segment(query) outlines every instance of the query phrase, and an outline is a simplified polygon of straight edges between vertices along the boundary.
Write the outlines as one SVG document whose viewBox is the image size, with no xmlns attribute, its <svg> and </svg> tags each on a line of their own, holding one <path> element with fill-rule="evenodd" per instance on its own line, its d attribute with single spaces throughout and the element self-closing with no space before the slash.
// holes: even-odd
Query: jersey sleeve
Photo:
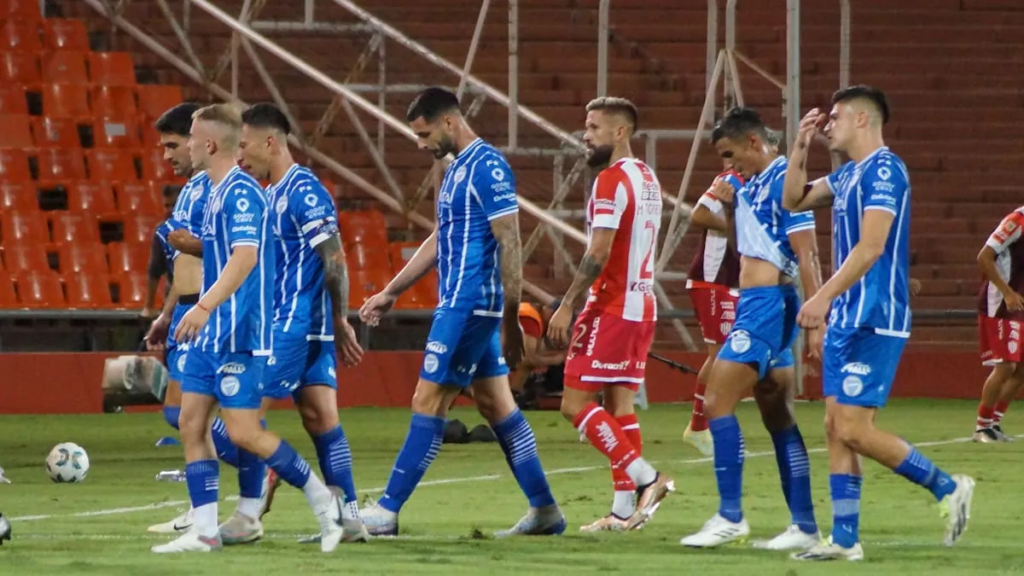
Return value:
<svg viewBox="0 0 1024 576">
<path fill-rule="evenodd" d="M 260 247 L 261 241 L 260 230 L 265 208 L 265 202 L 257 191 L 241 185 L 237 185 L 224 192 L 223 210 L 228 228 L 228 239 L 231 249 L 241 246 L 247 246 Z"/>
<path fill-rule="evenodd" d="M 178 219 L 184 214 L 184 207 L 191 192 L 192 185 L 186 184 L 180 191 L 172 209 L 171 217 L 166 220 L 166 225 L 169 230 L 174 231 L 181 229 L 189 229 L 188 222 L 184 222 Z"/>
<path fill-rule="evenodd" d="M 507 162 L 495 154 L 489 154 L 477 162 L 472 168 L 471 184 L 476 197 L 489 221 L 518 212 L 515 178 Z"/>
<path fill-rule="evenodd" d="M 885 158 L 880 158 L 877 162 L 865 169 L 861 181 L 861 189 L 863 196 L 863 210 L 883 210 L 895 216 L 902 210 L 909 190 L 909 185 L 902 167 Z"/>
<path fill-rule="evenodd" d="M 166 255 L 163 246 L 163 241 L 160 236 L 161 231 L 159 229 L 153 233 L 151 248 L 148 266 L 148 278 L 155 280 L 161 278 L 168 270 Z M 160 227 L 166 226 L 166 223 L 162 223 Z"/>
<path fill-rule="evenodd" d="M 339 232 L 337 216 L 333 199 L 321 183 L 311 179 L 300 184 L 295 192 L 289 196 L 289 206 L 292 217 L 296 220 L 305 239 L 313 249 Z"/>
<path fill-rule="evenodd" d="M 618 229 L 621 218 L 628 204 L 627 193 L 617 173 L 607 170 L 599 174 L 595 182 L 593 196 L 593 211 L 592 228 Z"/>
<path fill-rule="evenodd" d="M 997 255 L 1003 253 L 1011 246 L 1020 239 L 1022 232 L 1022 226 L 1024 226 L 1024 214 L 1018 211 L 1014 211 L 1003 219 L 998 227 L 989 237 L 986 242 L 986 245 L 993 249 Z"/>
<path fill-rule="evenodd" d="M 825 177 L 825 181 L 833 195 L 837 195 L 840 180 L 848 169 L 849 169 L 853 166 L 853 162 L 847 162 Z"/>
<path fill-rule="evenodd" d="M 713 192 L 707 191 L 699 198 L 696 204 L 698 206 L 704 206 L 713 212 L 717 212 L 722 203 Z"/>
<path fill-rule="evenodd" d="M 815 219 L 812 211 L 795 212 L 791 212 L 781 207 L 781 200 L 783 193 L 784 181 L 785 173 L 782 173 L 771 182 L 772 189 L 771 192 L 772 197 L 779 199 L 779 209 L 781 213 L 781 225 L 787 236 L 788 235 L 807 230 L 815 230 Z"/>
</svg>

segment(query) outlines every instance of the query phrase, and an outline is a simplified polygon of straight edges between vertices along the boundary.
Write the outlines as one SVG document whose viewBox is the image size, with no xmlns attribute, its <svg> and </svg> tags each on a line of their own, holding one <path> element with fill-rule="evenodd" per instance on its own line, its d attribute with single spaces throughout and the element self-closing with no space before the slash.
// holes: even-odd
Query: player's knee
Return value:
<svg viewBox="0 0 1024 576">
<path fill-rule="evenodd" d="M 445 388 L 436 384 L 422 380 L 420 380 L 414 393 L 411 405 L 413 413 L 425 414 L 433 416 L 442 417 L 446 415 L 450 398 L 446 403 Z"/>
<path fill-rule="evenodd" d="M 261 435 L 264 432 L 258 421 L 251 422 L 237 418 L 231 418 L 225 417 L 224 419 L 230 441 L 240 448 L 256 454 L 255 448 Z"/>
<path fill-rule="evenodd" d="M 318 406 L 300 405 L 299 410 L 303 425 L 308 434 L 315 436 L 321 435 L 332 429 L 338 425 L 338 421 L 337 410 L 325 410 Z"/>
<path fill-rule="evenodd" d="M 863 423 L 853 415 L 849 413 L 841 412 L 832 416 L 833 438 L 853 450 L 858 452 L 862 444 L 862 440 L 866 435 L 867 431 Z"/>
</svg>

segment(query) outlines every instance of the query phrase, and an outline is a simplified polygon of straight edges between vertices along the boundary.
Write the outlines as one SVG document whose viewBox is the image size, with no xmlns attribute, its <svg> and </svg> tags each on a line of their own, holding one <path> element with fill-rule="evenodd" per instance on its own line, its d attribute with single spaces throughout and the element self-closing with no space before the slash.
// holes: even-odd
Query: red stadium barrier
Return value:
<svg viewBox="0 0 1024 576">
<path fill-rule="evenodd" d="M 0 353 L 0 414 L 100 413 L 102 409 L 102 392 L 100 383 L 105 359 L 119 354 L 109 353 Z M 369 352 L 360 366 L 338 371 L 340 383 L 339 403 L 340 407 L 363 406 L 402 407 L 409 405 L 418 375 L 422 354 L 418 352 Z M 979 363 L 977 354 L 972 352 L 907 352 L 899 368 L 894 397 L 958 398 L 974 399 L 978 397 L 987 372 Z M 692 398 L 694 376 L 680 373 L 663 363 L 651 360 L 647 366 L 647 388 L 649 400 L 654 403 L 687 401 Z M 698 368 L 705 357 L 700 353 L 665 353 L 666 357 Z M 820 379 L 807 378 L 807 397 L 820 397 Z"/>
</svg>

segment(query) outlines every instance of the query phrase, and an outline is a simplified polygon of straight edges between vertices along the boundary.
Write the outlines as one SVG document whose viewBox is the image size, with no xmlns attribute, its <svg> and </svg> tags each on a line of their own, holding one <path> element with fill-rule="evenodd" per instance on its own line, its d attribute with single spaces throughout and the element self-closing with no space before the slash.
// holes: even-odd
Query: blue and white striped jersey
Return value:
<svg viewBox="0 0 1024 576">
<path fill-rule="evenodd" d="M 171 230 L 185 229 L 196 238 L 200 238 L 203 224 L 206 205 L 208 200 L 211 186 L 211 180 L 205 172 L 199 172 L 191 177 L 183 187 L 174 206 L 171 217 L 168 221 Z"/>
<path fill-rule="evenodd" d="M 275 263 L 266 198 L 258 182 L 236 166 L 232 168 L 223 180 L 211 189 L 201 233 L 203 245 L 203 293 L 209 290 L 220 277 L 234 249 L 243 246 L 252 246 L 258 249 L 258 263 L 235 293 L 213 311 L 199 341 L 199 347 L 204 351 L 217 353 L 240 352 L 251 352 L 255 355 L 270 355 L 272 347 L 273 286 L 275 275 Z"/>
<path fill-rule="evenodd" d="M 267 188 L 268 203 L 272 208 L 270 219 L 275 239 L 276 275 L 274 291 L 274 323 L 276 331 L 316 340 L 333 340 L 332 301 L 326 289 L 323 263 L 315 248 L 339 231 L 334 200 L 312 171 L 294 163 L 280 182 Z"/>
<path fill-rule="evenodd" d="M 735 195 L 735 215 L 738 251 L 744 256 L 760 259 L 771 263 L 788 276 L 795 277 L 798 272 L 798 262 L 789 240 L 789 234 L 816 228 L 812 211 L 791 213 L 782 207 L 783 185 L 788 162 L 784 157 L 778 157 L 762 172 L 754 176 Z"/>
<path fill-rule="evenodd" d="M 174 261 L 180 252 L 169 244 L 169 236 L 171 232 L 175 230 L 172 219 L 168 218 L 159 224 L 154 231 L 154 235 L 165 257 L 167 270 L 170 278 L 173 278 Z"/>
<path fill-rule="evenodd" d="M 863 214 L 869 210 L 882 210 L 891 213 L 894 218 L 883 253 L 861 279 L 833 302 L 829 325 L 842 328 L 874 327 L 876 333 L 906 338 L 910 336 L 911 314 L 909 303 L 909 271 L 910 187 L 908 170 L 903 161 L 886 147 L 881 147 L 858 163 L 848 162 L 827 177 L 827 183 L 834 195 L 833 210 L 833 255 L 836 271 L 840 268 L 860 240 Z"/>
<path fill-rule="evenodd" d="M 500 273 L 500 249 L 490 227 L 490 220 L 519 212 L 514 176 L 503 154 L 489 144 L 478 138 L 463 150 L 448 167 L 443 177 L 437 202 L 439 294 L 439 308 L 469 310 L 478 315 L 497 316 L 502 315 L 504 296 Z"/>
</svg>

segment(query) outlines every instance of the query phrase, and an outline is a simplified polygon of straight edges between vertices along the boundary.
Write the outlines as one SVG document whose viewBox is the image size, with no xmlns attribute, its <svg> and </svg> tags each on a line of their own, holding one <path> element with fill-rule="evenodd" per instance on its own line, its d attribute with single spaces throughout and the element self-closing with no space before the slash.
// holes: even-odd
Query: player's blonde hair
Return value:
<svg viewBox="0 0 1024 576">
<path fill-rule="evenodd" d="M 216 125 L 219 133 L 218 144 L 229 150 L 233 150 L 238 147 L 242 125 L 242 118 L 240 110 L 231 104 L 221 103 L 207 106 L 196 110 L 193 114 L 193 120 L 206 122 Z"/>
</svg>

